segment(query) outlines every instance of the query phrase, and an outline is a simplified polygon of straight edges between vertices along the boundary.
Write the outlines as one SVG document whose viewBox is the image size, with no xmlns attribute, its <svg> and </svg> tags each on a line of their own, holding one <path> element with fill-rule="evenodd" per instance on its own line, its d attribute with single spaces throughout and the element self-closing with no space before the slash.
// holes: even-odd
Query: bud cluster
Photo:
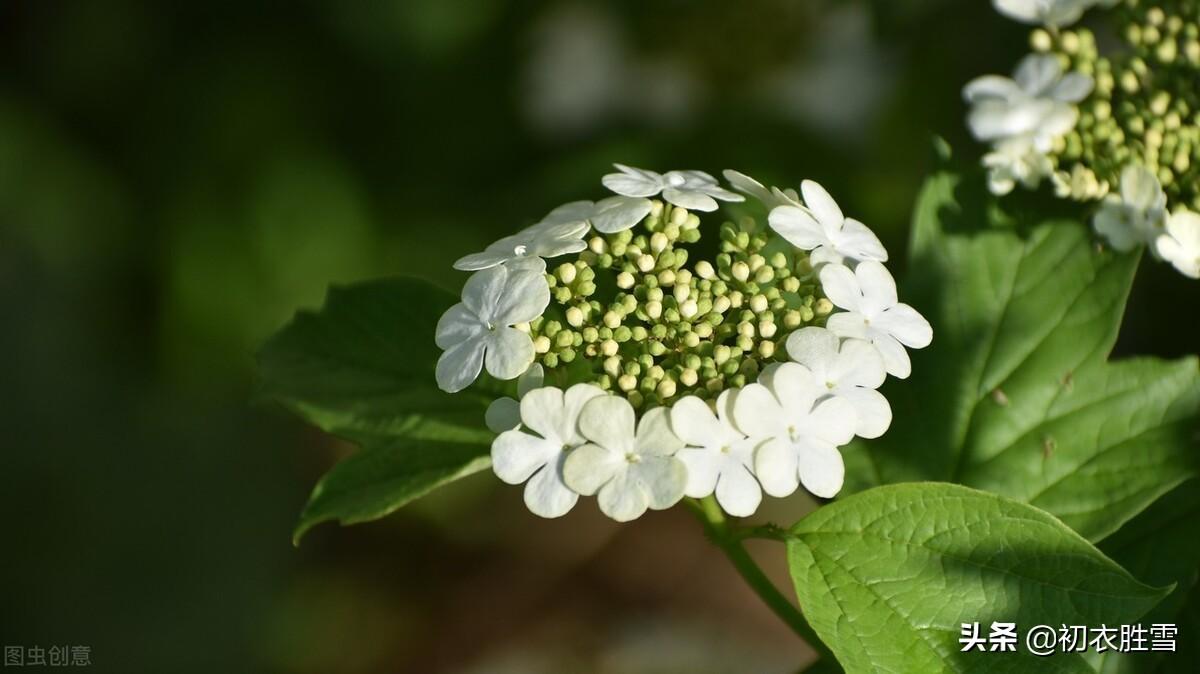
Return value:
<svg viewBox="0 0 1200 674">
<path fill-rule="evenodd" d="M 603 389 L 624 395 L 637 409 L 650 409 L 689 395 L 712 400 L 724 390 L 752 383 L 766 365 L 786 358 L 784 345 L 789 334 L 805 326 L 822 325 L 834 306 L 824 298 L 806 252 L 787 246 L 772 246 L 767 228 L 749 216 L 721 225 L 719 251 L 713 262 L 701 261 L 689 265 L 689 246 L 701 242 L 700 217 L 683 208 L 655 200 L 649 213 L 635 228 L 608 235 L 595 234 L 577 259 L 549 269 L 546 277 L 552 296 L 551 308 L 528 326 L 540 364 L 545 368 L 547 380 L 555 381 L 557 371 L 574 380 L 588 379 Z"/>
<path fill-rule="evenodd" d="M 1200 66 L 1200 4 L 1186 0 L 1161 0 L 1151 3 L 1140 0 L 1125 0 L 1113 11 L 1120 37 L 1127 48 L 1111 55 L 1100 55 L 1093 32 L 1083 28 L 1058 32 L 1036 29 L 1030 37 L 1035 52 L 1057 55 L 1065 69 L 1092 76 L 1096 84 L 1090 96 L 1079 104 L 1080 115 L 1075 129 L 1057 142 L 1050 156 L 1057 166 L 1056 181 L 1060 195 L 1081 201 L 1097 200 L 1117 188 L 1122 170 L 1128 164 L 1144 165 L 1157 176 L 1172 204 L 1200 210 L 1200 94 L 1197 90 L 1197 73 Z"/>
</svg>

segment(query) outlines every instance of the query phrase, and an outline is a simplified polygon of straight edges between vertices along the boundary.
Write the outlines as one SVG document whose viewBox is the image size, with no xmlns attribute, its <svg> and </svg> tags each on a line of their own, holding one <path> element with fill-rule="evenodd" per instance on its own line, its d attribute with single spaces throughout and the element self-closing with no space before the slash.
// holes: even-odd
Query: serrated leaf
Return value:
<svg viewBox="0 0 1200 674">
<path fill-rule="evenodd" d="M 400 278 L 331 288 L 323 307 L 317 312 L 303 311 L 263 346 L 258 355 L 259 396 L 278 402 L 325 431 L 359 442 L 384 437 L 437 437 L 443 425 L 482 426 L 484 402 L 471 391 L 452 396 L 437 389 L 434 371 L 440 353 L 433 339 L 440 315 L 459 300 L 453 295 L 424 281 Z"/>
<path fill-rule="evenodd" d="M 1054 514 L 1091 540 L 1101 540 L 1169 490 L 1200 473 L 1200 373 L 1196 357 L 1170 362 L 1144 357 L 1109 363 L 1139 256 L 1098 250 L 1083 223 L 1061 218 L 1044 218 L 1047 206 L 1023 209 L 1018 202 L 994 200 L 973 183 L 944 172 L 929 179 L 916 210 L 910 279 L 902 285 L 902 296 L 931 319 L 935 334 L 933 346 L 915 353 L 912 379 L 888 384 L 896 415 L 893 427 L 882 439 L 854 446 L 846 460 L 855 472 L 850 487 L 918 480 L 940 480 L 970 485 L 1035 505 Z"/>
<path fill-rule="evenodd" d="M 490 464 L 490 436 L 484 432 L 460 432 L 459 436 L 465 441 L 455 442 L 406 438 L 394 439 L 355 454 L 337 464 L 316 486 L 293 534 L 293 542 L 298 544 L 303 534 L 318 523 L 334 520 L 346 525 L 369 521 L 386 516 L 408 503 L 443 485 L 488 468 Z"/>
<path fill-rule="evenodd" d="M 1037 508 L 992 494 L 952 484 L 916 483 L 875 488 L 820 508 L 792 527 L 787 545 L 790 570 L 803 614 L 849 673 L 904 672 L 1087 672 L 1092 670 L 1078 653 L 1045 658 L 1032 657 L 1019 642 L 1017 653 L 963 653 L 959 641 L 962 623 L 980 623 L 985 636 L 992 621 L 1017 623 L 1019 635 L 1034 625 L 1125 623 L 1135 621 L 1152 608 L 1170 590 L 1142 584 L 1063 523 Z"/>
</svg>

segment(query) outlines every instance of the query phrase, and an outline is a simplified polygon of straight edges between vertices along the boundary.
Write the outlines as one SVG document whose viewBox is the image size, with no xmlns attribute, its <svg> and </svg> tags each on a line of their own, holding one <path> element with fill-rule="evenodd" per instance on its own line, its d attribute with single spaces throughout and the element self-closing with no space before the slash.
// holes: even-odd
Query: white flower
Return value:
<svg viewBox="0 0 1200 674">
<path fill-rule="evenodd" d="M 698 397 L 686 397 L 675 403 L 671 409 L 671 425 L 675 433 L 687 446 L 676 455 L 687 467 L 686 495 L 693 498 L 703 498 L 715 493 L 718 503 L 731 516 L 746 517 L 754 514 L 762 500 L 762 490 L 753 473 L 753 458 L 756 444 L 734 426 L 732 419 L 733 391 L 724 391 L 716 402 L 716 414 Z"/>
<path fill-rule="evenodd" d="M 768 220 L 771 227 L 793 245 L 804 250 L 812 251 L 811 259 L 814 265 L 828 263 L 841 264 L 845 259 L 887 261 L 888 254 L 877 236 L 861 222 L 851 218 L 846 218 L 837 204 L 825 189 L 814 181 L 806 180 L 800 185 L 806 208 L 793 205 L 779 206 L 770 212 Z"/>
<path fill-rule="evenodd" d="M 711 175 L 698 171 L 673 171 L 663 174 L 618 164 L 613 165 L 621 172 L 605 175 L 602 180 L 604 186 L 618 194 L 629 197 L 652 197 L 661 193 L 665 200 L 677 206 L 688 209 L 708 212 L 717 210 L 718 204 L 714 199 L 730 202 L 744 201 L 743 197 L 723 189 Z"/>
<path fill-rule="evenodd" d="M 579 418 L 579 430 L 591 442 L 568 454 L 563 470 L 566 484 L 582 495 L 598 494 L 598 503 L 602 512 L 618 522 L 631 521 L 641 516 L 648 508 L 658 510 L 669 508 L 683 498 L 688 470 L 675 454 L 684 444 L 670 429 L 667 408 L 657 408 L 645 414 L 635 430 L 635 411 L 625 398 L 606 396 L 589 400 Z"/>
<path fill-rule="evenodd" d="M 799 195 L 793 189 L 782 190 L 777 187 L 766 188 L 763 184 L 752 178 L 737 171 L 727 169 L 722 173 L 733 189 L 747 195 L 756 198 L 770 210 L 779 206 L 789 205 L 804 208 L 799 199 Z"/>
<path fill-rule="evenodd" d="M 1010 193 L 1018 183 L 1030 189 L 1036 188 L 1043 178 L 1053 174 L 1053 163 L 1047 155 L 1036 148 L 1032 136 L 1027 135 L 997 141 L 992 152 L 985 154 L 982 160 L 983 165 L 988 171 L 988 188 L 994 194 L 1000 196 Z"/>
<path fill-rule="evenodd" d="M 827 321 L 827 328 L 838 336 L 868 340 L 878 349 L 888 373 L 899 378 L 907 378 L 911 372 L 911 363 L 905 348 L 924 348 L 932 341 L 932 329 L 928 321 L 909 305 L 898 302 L 895 280 L 883 265 L 872 262 L 862 262 L 853 271 L 841 265 L 828 265 L 821 270 L 820 277 L 824 292 L 832 303 L 847 311 L 831 314 Z"/>
<path fill-rule="evenodd" d="M 531 391 L 542 387 L 544 383 L 544 368 L 539 364 L 535 363 L 523 374 L 518 379 L 517 399 L 506 397 L 498 398 L 490 404 L 485 414 L 485 424 L 489 430 L 497 434 L 518 428 L 521 423 L 520 401 Z"/>
<path fill-rule="evenodd" d="M 536 435 L 520 430 L 508 430 L 497 437 L 492 446 L 493 469 L 497 476 L 506 483 L 516 485 L 527 481 L 523 499 L 532 513 L 546 518 L 561 517 L 571 510 L 578 499 L 578 494 L 565 484 L 562 474 L 563 465 L 570 451 L 586 442 L 577 429 L 580 413 L 589 400 L 606 395 L 603 390 L 589 384 L 578 384 L 564 392 L 558 388 L 548 387 L 530 391 L 520 402 L 521 424 Z"/>
<path fill-rule="evenodd" d="M 825 388 L 806 367 L 795 363 L 783 363 L 762 378 L 767 384 L 749 384 L 734 399 L 734 419 L 739 427 L 758 443 L 755 459 L 755 472 L 765 491 L 772 496 L 784 497 L 794 493 L 800 484 L 816 496 L 830 499 L 839 492 L 844 480 L 844 464 L 838 448 L 853 439 L 856 419 L 850 404 L 838 397 L 819 401 L 825 393 Z"/>
<path fill-rule="evenodd" d="M 1020 62 L 1012 79 L 994 75 L 980 77 L 967 84 L 963 91 L 964 99 L 973 106 L 967 121 L 974 136 L 981 141 L 997 141 L 1023 138 L 1042 155 L 1051 151 L 1055 139 L 1071 131 L 1075 126 L 1079 113 L 1074 104 L 1084 99 L 1092 91 L 1093 81 L 1089 76 L 1074 72 L 1064 75 L 1059 61 L 1052 55 L 1030 54 Z"/>
<path fill-rule="evenodd" d="M 583 238 L 590 228 L 587 222 L 578 220 L 560 223 L 540 223 L 527 228 L 519 233 L 502 239 L 489 246 L 485 251 L 464 256 L 454 263 L 454 269 L 469 271 L 489 269 L 502 264 L 518 269 L 543 272 L 546 266 L 544 259 L 581 252 L 588 246 Z"/>
<path fill-rule="evenodd" d="M 818 383 L 825 385 L 825 396 L 841 398 L 851 405 L 856 415 L 855 435 L 866 438 L 878 438 L 886 432 L 892 420 L 892 411 L 886 398 L 876 390 L 886 379 L 885 365 L 877 349 L 867 342 L 856 339 L 839 340 L 838 336 L 825 328 L 807 327 L 792 333 L 787 340 L 787 353 L 792 360 L 808 368 Z"/>
<path fill-rule="evenodd" d="M 1157 177 L 1153 172 L 1140 165 L 1130 164 L 1123 169 L 1120 182 L 1120 195 L 1109 195 L 1093 219 L 1093 227 L 1100 234 L 1105 237 L 1114 249 L 1123 252 L 1128 252 L 1142 244 L 1154 243 L 1162 230 L 1163 223 L 1167 215 L 1167 198 Z"/>
<path fill-rule="evenodd" d="M 1166 224 L 1166 233 L 1159 236 L 1155 243 L 1155 249 L 1160 257 L 1171 264 L 1185 276 L 1195 279 L 1200 279 L 1200 215 L 1189 211 L 1178 211 L 1171 215 Z"/>
<path fill-rule="evenodd" d="M 626 230 L 632 227 L 648 215 L 652 209 L 652 203 L 649 199 L 637 197 L 615 196 L 597 202 L 587 201 L 571 202 L 555 209 L 542 220 L 541 225 L 548 225 L 587 222 L 600 233 L 611 234 Z"/>
<path fill-rule="evenodd" d="M 999 12 L 1015 20 L 1030 24 L 1042 24 L 1055 27 L 1062 27 L 1077 22 L 1086 10 L 1097 4 L 1112 6 L 1118 0 L 1045 0 L 993 0 L 994 5 Z"/>
<path fill-rule="evenodd" d="M 450 308 L 439 322 L 436 332 L 436 345 L 445 351 L 437 363 L 436 375 L 439 387 L 450 393 L 461 391 L 474 382 L 485 365 L 490 375 L 502 380 L 515 379 L 528 370 L 535 357 L 533 342 L 528 334 L 512 327 L 538 318 L 550 303 L 550 293 L 546 280 L 540 272 L 510 269 L 506 266 L 498 266 L 474 274 L 464 286 L 461 303 Z"/>
</svg>

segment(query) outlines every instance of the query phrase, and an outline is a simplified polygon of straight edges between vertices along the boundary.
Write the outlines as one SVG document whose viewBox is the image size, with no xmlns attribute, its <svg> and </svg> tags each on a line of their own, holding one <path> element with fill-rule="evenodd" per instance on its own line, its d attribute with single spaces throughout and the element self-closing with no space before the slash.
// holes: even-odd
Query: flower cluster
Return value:
<svg viewBox="0 0 1200 674">
<path fill-rule="evenodd" d="M 764 493 L 784 498 L 803 486 L 818 497 L 834 497 L 843 485 L 844 469 L 839 449 L 854 437 L 877 438 L 891 426 L 892 408 L 878 390 L 888 375 L 904 379 L 912 370 L 907 349 L 929 345 L 933 329 L 912 307 L 899 302 L 895 282 L 884 265 L 888 253 L 867 226 L 847 216 L 821 185 L 805 180 L 799 192 L 767 187 L 740 172 L 724 172 L 732 192 L 707 173 L 692 171 L 655 172 L 620 165 L 601 181 L 614 195 L 596 202 L 580 200 L 555 209 L 538 223 L 454 264 L 457 269 L 475 272 L 463 287 L 462 302 L 446 312 L 437 329 L 439 386 L 450 393 L 467 389 L 486 371 L 491 380 L 516 381 L 515 397 L 500 397 L 490 406 L 485 421 L 498 434 L 492 448 L 493 470 L 505 483 L 525 485 L 525 502 L 536 515 L 558 518 L 572 509 L 580 496 L 596 496 L 602 512 L 623 522 L 689 498 L 715 497 L 729 515 L 754 514 Z M 715 227 L 720 239 L 712 260 L 692 260 L 704 233 L 700 215 L 745 200 L 745 194 L 762 203 Z"/>
<path fill-rule="evenodd" d="M 1093 222 L 1096 230 L 1115 249 L 1126 251 L 1142 245 L 1189 277 L 1200 278 L 1200 128 L 1200 95 L 1195 86 L 1200 70 L 1200 5 L 1191 0 L 994 0 L 998 10 L 1012 18 L 1046 27 L 1033 29 L 1030 40 L 1033 52 L 1021 62 L 1013 78 L 983 76 L 968 84 L 963 93 L 972 108 L 967 121 L 974 136 L 993 145 L 983 159 L 992 192 L 1005 195 L 1018 184 L 1032 189 L 1048 178 L 1059 198 L 1098 203 Z M 1092 32 L 1082 28 L 1064 30 L 1092 6 L 1106 6 L 1124 45 L 1102 55 Z"/>
</svg>

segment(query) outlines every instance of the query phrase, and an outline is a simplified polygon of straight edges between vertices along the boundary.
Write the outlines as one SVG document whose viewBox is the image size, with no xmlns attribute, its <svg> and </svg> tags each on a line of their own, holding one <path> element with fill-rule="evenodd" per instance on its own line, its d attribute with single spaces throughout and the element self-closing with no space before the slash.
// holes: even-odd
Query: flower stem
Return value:
<svg viewBox="0 0 1200 674">
<path fill-rule="evenodd" d="M 778 589 L 753 559 L 743 545 L 744 540 L 754 538 L 785 541 L 784 531 L 773 525 L 741 529 L 731 526 L 717 502 L 711 496 L 704 499 L 687 501 L 703 525 L 707 534 L 714 544 L 722 550 L 748 585 L 771 610 L 801 638 L 817 652 L 820 659 L 834 661 L 833 655 L 820 639 L 802 614 Z"/>
</svg>

